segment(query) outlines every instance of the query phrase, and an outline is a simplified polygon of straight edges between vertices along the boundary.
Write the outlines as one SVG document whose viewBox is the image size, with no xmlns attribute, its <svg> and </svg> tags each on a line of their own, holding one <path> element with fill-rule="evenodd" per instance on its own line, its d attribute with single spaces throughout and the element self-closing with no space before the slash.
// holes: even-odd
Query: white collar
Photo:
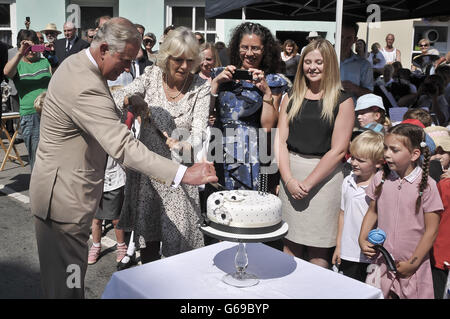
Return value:
<svg viewBox="0 0 450 319">
<path fill-rule="evenodd" d="M 366 185 L 358 186 L 356 181 L 357 177 L 353 172 L 351 172 L 351 176 L 348 180 L 349 183 L 353 188 L 358 189 L 358 187 L 360 187 L 364 189 L 368 187 L 368 185 Z"/>
<path fill-rule="evenodd" d="M 416 166 L 414 170 L 408 175 L 403 178 L 408 181 L 408 182 L 412 184 L 422 171 L 421 167 L 420 166 Z M 399 178 L 399 175 L 394 171 L 392 171 L 392 172 L 396 178 Z"/>
<path fill-rule="evenodd" d="M 94 65 L 95 66 L 98 68 L 98 64 L 97 63 L 93 57 L 89 49 L 90 48 L 86 48 L 85 50 L 86 54 L 89 59 Z"/>
</svg>

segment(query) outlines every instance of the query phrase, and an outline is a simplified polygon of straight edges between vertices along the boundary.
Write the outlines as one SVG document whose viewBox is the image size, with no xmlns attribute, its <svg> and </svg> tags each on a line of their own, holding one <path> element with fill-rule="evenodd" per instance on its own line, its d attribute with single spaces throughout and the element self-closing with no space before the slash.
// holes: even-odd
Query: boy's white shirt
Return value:
<svg viewBox="0 0 450 319">
<path fill-rule="evenodd" d="M 354 173 L 353 172 L 345 178 L 342 185 L 341 200 L 341 210 L 344 211 L 344 219 L 341 240 L 340 258 L 348 261 L 369 263 L 372 261 L 361 253 L 358 240 L 362 222 L 364 217 L 367 212 L 369 205 L 369 199 L 366 195 L 365 190 L 368 186 L 357 186 Z"/>
</svg>

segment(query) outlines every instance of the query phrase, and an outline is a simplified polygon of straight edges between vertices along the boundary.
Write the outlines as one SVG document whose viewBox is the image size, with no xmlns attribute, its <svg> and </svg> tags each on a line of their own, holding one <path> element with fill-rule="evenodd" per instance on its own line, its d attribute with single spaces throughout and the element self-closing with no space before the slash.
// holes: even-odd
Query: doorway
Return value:
<svg viewBox="0 0 450 319">
<path fill-rule="evenodd" d="M 299 49 L 298 53 L 300 53 L 302 48 L 308 44 L 309 43 L 307 39 L 306 38 L 308 35 L 310 31 L 276 31 L 276 38 L 280 41 L 281 45 L 283 44 L 285 40 L 290 39 L 294 41 L 297 45 Z M 318 34 L 323 38 L 326 38 L 327 32 L 319 32 L 318 30 Z"/>
</svg>

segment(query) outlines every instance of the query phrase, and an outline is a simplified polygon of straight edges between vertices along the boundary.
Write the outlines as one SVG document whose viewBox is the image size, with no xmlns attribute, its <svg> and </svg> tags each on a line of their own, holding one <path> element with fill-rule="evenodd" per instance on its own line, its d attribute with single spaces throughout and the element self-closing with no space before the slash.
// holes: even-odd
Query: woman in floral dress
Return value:
<svg viewBox="0 0 450 319">
<path fill-rule="evenodd" d="M 147 67 L 143 74 L 123 89 L 114 92 L 113 97 L 120 108 L 132 103 L 134 94 L 140 95 L 148 105 L 149 118 L 143 113 L 139 139 L 151 150 L 163 156 L 188 166 L 193 163 L 194 152 L 202 142 L 202 137 L 207 126 L 210 101 L 210 84 L 202 80 L 199 76 L 192 73 L 200 62 L 198 41 L 189 29 L 181 27 L 169 33 L 160 48 L 157 59 L 157 65 Z M 166 257 L 204 246 L 203 236 L 198 227 L 200 211 L 198 187 L 181 184 L 176 188 L 167 186 L 142 174 L 128 170 L 124 203 L 118 227 L 128 231 L 134 231 L 136 244 L 140 247 L 141 259 L 143 264 L 160 258 L 160 245 L 162 255 Z M 183 137 L 179 136 L 179 132 L 184 132 Z M 182 151 L 182 157 L 178 154 Z"/>
</svg>

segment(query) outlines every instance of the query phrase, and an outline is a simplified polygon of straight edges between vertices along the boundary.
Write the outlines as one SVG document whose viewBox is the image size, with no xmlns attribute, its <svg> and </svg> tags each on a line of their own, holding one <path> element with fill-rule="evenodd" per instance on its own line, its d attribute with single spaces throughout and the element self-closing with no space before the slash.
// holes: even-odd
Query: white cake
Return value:
<svg viewBox="0 0 450 319">
<path fill-rule="evenodd" d="M 250 190 L 232 190 L 230 191 L 222 191 L 216 192 L 210 195 L 207 200 L 207 217 L 211 223 L 210 226 L 217 228 L 221 230 L 242 233 L 262 233 L 274 231 L 281 226 L 281 201 L 276 195 Z"/>
</svg>

